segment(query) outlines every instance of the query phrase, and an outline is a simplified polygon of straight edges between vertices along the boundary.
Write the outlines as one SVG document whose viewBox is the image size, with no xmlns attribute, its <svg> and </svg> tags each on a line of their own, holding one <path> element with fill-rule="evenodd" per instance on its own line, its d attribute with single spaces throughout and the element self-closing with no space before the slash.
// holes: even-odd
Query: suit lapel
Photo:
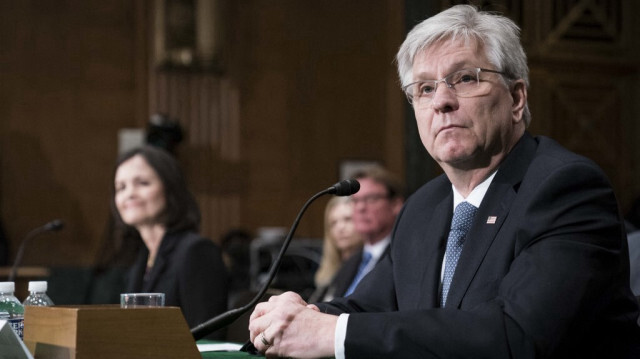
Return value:
<svg viewBox="0 0 640 359">
<path fill-rule="evenodd" d="M 128 277 L 126 291 L 129 292 L 139 292 L 142 290 L 143 282 L 143 277 L 146 269 L 146 265 L 148 256 L 148 252 L 145 246 L 142 244 L 137 255 L 136 260 L 128 272 Z"/>
<path fill-rule="evenodd" d="M 490 189 L 484 199 L 474 219 L 474 222 L 465 240 L 464 247 L 457 266 L 447 299 L 447 306 L 457 307 L 460 303 L 479 267 L 484 259 L 487 252 L 508 214 L 511 203 L 515 197 L 515 193 L 511 190 L 511 186 L 504 184 L 500 184 L 496 186 L 492 184 Z"/>
<path fill-rule="evenodd" d="M 343 296 L 347 290 L 356 275 L 362 256 L 362 249 L 347 259 L 347 260 L 340 269 L 338 273 L 334 277 L 332 285 L 335 296 Z"/>
<path fill-rule="evenodd" d="M 518 143 L 502 163 L 483 200 L 465 241 L 464 247 L 453 279 L 447 299 L 447 306 L 459 307 L 461 302 L 485 256 L 506 218 L 517 194 L 517 189 L 525 174 L 529 164 L 532 159 L 536 149 L 535 140 L 526 132 Z"/>
<path fill-rule="evenodd" d="M 440 271 L 446 244 L 446 239 L 449 231 L 452 215 L 453 195 L 450 189 L 450 193 L 441 201 L 437 205 L 430 220 L 420 222 L 422 227 L 418 232 L 422 235 L 421 242 L 423 244 L 416 246 L 420 253 L 419 256 L 422 260 L 422 275 L 419 294 L 417 297 L 416 308 L 420 308 L 426 305 L 430 308 L 437 307 L 439 302 Z"/>
<path fill-rule="evenodd" d="M 179 237 L 174 235 L 166 234 L 162 240 L 153 266 L 148 276 L 147 280 L 143 282 L 143 291 L 148 292 L 153 292 L 156 287 L 158 281 L 161 277 L 169 263 L 170 259 Z"/>
<path fill-rule="evenodd" d="M 153 287 L 154 289 L 166 265 L 166 260 L 158 255 L 146 281 L 143 281 L 143 289 L 142 287 L 143 292 L 154 292 Z"/>
</svg>

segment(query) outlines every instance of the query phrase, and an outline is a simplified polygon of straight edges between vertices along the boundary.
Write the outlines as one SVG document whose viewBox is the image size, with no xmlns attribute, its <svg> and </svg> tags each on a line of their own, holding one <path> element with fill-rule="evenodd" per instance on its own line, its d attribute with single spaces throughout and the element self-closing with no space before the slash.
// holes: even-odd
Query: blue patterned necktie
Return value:
<svg viewBox="0 0 640 359">
<path fill-rule="evenodd" d="M 350 295 L 355 289 L 362 278 L 366 274 L 364 270 L 372 258 L 372 254 L 368 252 L 364 251 L 363 253 L 361 262 L 358 269 L 357 273 L 349 287 L 345 293 L 344 296 Z"/>
<path fill-rule="evenodd" d="M 445 254 L 445 268 L 442 282 L 441 303 L 441 307 L 445 306 L 452 279 L 463 248 L 465 237 L 473 221 L 477 208 L 467 202 L 461 202 L 455 209 L 449 234 Z"/>
</svg>

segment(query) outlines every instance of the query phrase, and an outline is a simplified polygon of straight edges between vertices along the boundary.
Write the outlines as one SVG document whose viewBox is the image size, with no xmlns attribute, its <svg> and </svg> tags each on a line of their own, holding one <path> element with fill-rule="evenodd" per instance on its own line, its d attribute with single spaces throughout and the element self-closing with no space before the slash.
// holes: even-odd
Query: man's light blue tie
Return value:
<svg viewBox="0 0 640 359">
<path fill-rule="evenodd" d="M 441 301 L 441 307 L 445 306 L 452 279 L 463 248 L 465 237 L 473 221 L 477 208 L 467 202 L 461 202 L 455 209 L 449 234 L 445 254 L 445 267 L 442 284 Z"/>
<path fill-rule="evenodd" d="M 366 274 L 365 269 L 367 265 L 370 261 L 372 258 L 372 254 L 368 252 L 364 251 L 362 257 L 361 263 L 360 264 L 356 275 L 353 280 L 351 284 L 345 293 L 344 296 L 350 295 L 355 289 L 357 286 L 359 282 L 364 276 Z"/>
</svg>

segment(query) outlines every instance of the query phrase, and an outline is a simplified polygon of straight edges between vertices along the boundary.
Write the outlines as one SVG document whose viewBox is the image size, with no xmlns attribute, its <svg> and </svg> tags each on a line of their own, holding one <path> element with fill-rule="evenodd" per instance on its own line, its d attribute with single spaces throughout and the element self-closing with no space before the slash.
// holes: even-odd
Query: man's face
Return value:
<svg viewBox="0 0 640 359">
<path fill-rule="evenodd" d="M 385 186 L 369 178 L 359 178 L 360 190 L 351 197 L 353 204 L 353 213 L 352 217 L 355 228 L 357 232 L 363 235 L 364 239 L 370 243 L 374 243 L 382 239 L 391 232 L 393 225 L 402 205 L 402 201 L 397 198 L 389 198 L 388 192 Z"/>
<path fill-rule="evenodd" d="M 492 157 L 506 154 L 512 145 L 516 126 L 524 130 L 522 120 L 521 97 L 526 98 L 526 92 L 512 94 L 506 83 L 499 74 L 483 73 L 482 80 L 490 82 L 490 90 L 475 97 L 457 97 L 454 91 L 443 83 L 439 84 L 430 102 L 425 106 L 414 106 L 419 132 L 423 144 L 432 157 L 440 164 L 462 169 L 469 169 L 487 166 Z M 469 68 L 479 68 L 498 70 L 488 60 L 482 48 L 472 43 L 466 45 L 462 42 L 444 41 L 431 46 L 416 55 L 412 69 L 413 81 L 428 80 L 438 80 L 458 70 Z"/>
</svg>

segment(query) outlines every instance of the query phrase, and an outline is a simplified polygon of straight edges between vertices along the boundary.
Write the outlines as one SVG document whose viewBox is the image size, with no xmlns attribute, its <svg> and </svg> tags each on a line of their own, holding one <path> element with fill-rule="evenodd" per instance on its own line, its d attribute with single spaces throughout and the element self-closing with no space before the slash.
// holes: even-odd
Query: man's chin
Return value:
<svg viewBox="0 0 640 359">
<path fill-rule="evenodd" d="M 466 163 L 470 160 L 472 156 L 465 151 L 459 150 L 447 152 L 436 161 L 442 164 L 442 163 L 454 166 Z"/>
</svg>

